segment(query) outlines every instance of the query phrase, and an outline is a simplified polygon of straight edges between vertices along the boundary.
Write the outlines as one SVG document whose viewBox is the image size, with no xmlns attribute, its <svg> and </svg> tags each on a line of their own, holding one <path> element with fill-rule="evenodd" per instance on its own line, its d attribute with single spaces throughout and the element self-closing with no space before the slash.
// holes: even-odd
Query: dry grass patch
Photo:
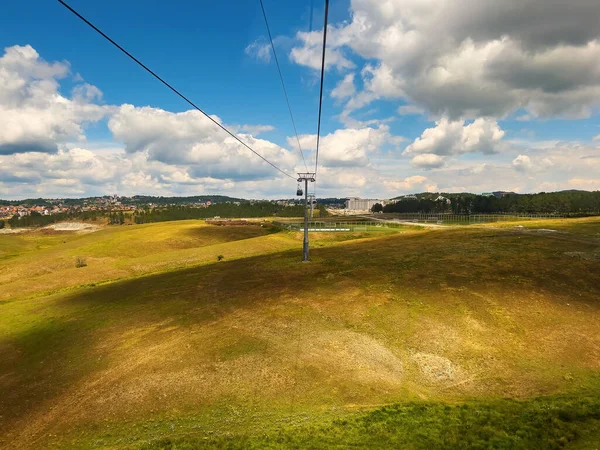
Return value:
<svg viewBox="0 0 600 450">
<path fill-rule="evenodd" d="M 285 420 L 300 411 L 310 419 L 328 411 L 343 411 L 345 405 L 376 405 L 422 398 L 438 401 L 440 405 L 473 398 L 530 397 L 560 393 L 599 392 L 600 350 L 600 281 L 595 260 L 567 259 L 563 253 L 589 251 L 591 245 L 574 239 L 556 240 L 546 235 L 514 233 L 510 230 L 473 228 L 438 231 L 417 231 L 341 242 L 325 241 L 325 247 L 312 250 L 313 263 L 301 264 L 298 242 L 287 232 L 200 247 L 166 251 L 173 264 L 210 257 L 210 263 L 193 267 L 159 273 L 102 285 L 0 303 L 0 411 L 0 447 L 39 448 L 50 446 L 49 434 L 59 434 L 57 444 L 75 441 L 74 447 L 124 447 L 133 425 L 158 420 L 156 435 L 169 435 L 168 423 L 178 423 L 178 434 L 219 426 L 245 433 L 251 421 L 260 431 L 263 421 Z M 77 269 L 72 266 L 57 271 L 63 278 L 78 273 L 99 276 L 90 257 L 88 267 Z M 71 239 L 68 253 L 78 251 L 100 232 Z M 21 258 L 46 257 L 45 250 L 26 250 Z M 142 267 L 150 267 L 153 255 L 131 258 Z M 100 433 L 112 434 L 97 445 L 92 438 Z M 22 262 L 18 256 L 11 259 L 17 269 Z M 218 264 L 216 254 L 228 255 Z"/>
</svg>

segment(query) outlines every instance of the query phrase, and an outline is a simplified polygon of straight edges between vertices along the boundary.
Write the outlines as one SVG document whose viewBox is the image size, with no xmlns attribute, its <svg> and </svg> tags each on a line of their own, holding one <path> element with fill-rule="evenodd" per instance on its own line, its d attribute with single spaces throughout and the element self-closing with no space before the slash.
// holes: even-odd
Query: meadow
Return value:
<svg viewBox="0 0 600 450">
<path fill-rule="evenodd" d="M 311 263 L 301 264 L 301 234 L 274 229 L 268 222 L 245 227 L 218 227 L 199 220 L 110 227 L 88 234 L 39 230 L 0 237 L 0 448 L 129 448 L 134 449 L 255 448 L 599 448 L 600 430 L 600 217 L 429 229 L 408 226 L 377 233 L 311 233 Z M 85 259 L 86 266 L 76 267 L 76 258 Z"/>
</svg>

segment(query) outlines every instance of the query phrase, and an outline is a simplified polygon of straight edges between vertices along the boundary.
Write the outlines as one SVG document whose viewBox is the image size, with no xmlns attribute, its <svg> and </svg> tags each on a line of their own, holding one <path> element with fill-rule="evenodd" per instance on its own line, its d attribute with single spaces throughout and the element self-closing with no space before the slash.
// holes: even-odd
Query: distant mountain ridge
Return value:
<svg viewBox="0 0 600 450">
<path fill-rule="evenodd" d="M 0 199 L 0 205 L 12 206 L 25 205 L 36 205 L 43 206 L 61 203 L 67 205 L 81 204 L 87 202 L 92 202 L 98 199 L 106 199 L 117 198 L 122 202 L 134 204 L 147 204 L 166 205 L 179 204 L 202 203 L 209 201 L 213 203 L 238 202 L 245 202 L 250 201 L 245 199 L 220 195 L 207 195 L 185 196 L 180 197 L 176 196 L 165 197 L 161 196 L 135 195 L 130 197 L 128 196 L 112 196 L 107 195 L 103 196 L 74 198 L 35 198 L 19 200 L 4 200 Z"/>
</svg>

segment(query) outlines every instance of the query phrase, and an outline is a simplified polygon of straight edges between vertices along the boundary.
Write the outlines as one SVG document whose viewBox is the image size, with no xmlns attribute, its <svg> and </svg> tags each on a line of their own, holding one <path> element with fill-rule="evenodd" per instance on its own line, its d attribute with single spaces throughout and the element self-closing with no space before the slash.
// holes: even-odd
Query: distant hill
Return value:
<svg viewBox="0 0 600 450">
<path fill-rule="evenodd" d="M 171 197 L 135 195 L 131 199 L 133 203 L 140 203 L 144 204 L 151 203 L 163 205 L 172 204 L 180 204 L 201 203 L 209 201 L 214 203 L 237 202 L 244 202 L 249 201 L 245 199 L 220 195 L 204 195 L 180 197 L 175 196 Z"/>
<path fill-rule="evenodd" d="M 155 196 L 136 195 L 131 197 L 124 196 L 118 198 L 122 203 L 141 204 L 148 204 L 150 203 L 160 205 L 203 203 L 209 201 L 213 203 L 238 202 L 247 202 L 248 200 L 240 198 L 218 195 L 204 195 L 180 197 L 176 196 L 169 197 Z M 18 200 L 4 200 L 0 199 L 0 205 L 10 205 L 15 206 L 19 205 L 32 206 L 38 205 L 45 206 L 60 203 L 67 205 L 81 204 L 99 199 L 109 199 L 111 196 L 99 196 L 97 197 L 67 198 L 57 198 L 53 199 L 37 198 Z"/>
<path fill-rule="evenodd" d="M 413 194 L 395 197 L 393 202 L 384 207 L 384 212 L 409 213 L 452 213 L 459 214 L 482 213 L 538 213 L 549 214 L 594 215 L 600 213 L 600 191 L 567 190 L 559 192 L 528 194 L 520 194 L 504 191 L 495 191 L 479 195 L 470 193 L 425 193 Z M 446 199 L 439 199 L 439 195 Z"/>
</svg>

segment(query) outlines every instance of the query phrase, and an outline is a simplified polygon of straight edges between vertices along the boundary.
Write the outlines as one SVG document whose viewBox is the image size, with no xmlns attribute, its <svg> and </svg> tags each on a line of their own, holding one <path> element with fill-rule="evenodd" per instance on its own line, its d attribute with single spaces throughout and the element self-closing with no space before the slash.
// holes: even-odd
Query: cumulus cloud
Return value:
<svg viewBox="0 0 600 450">
<path fill-rule="evenodd" d="M 600 102 L 600 31 L 597 26 L 600 13 L 596 0 L 508 0 L 501 2 L 493 0 L 353 0 L 350 7 L 351 21 L 328 29 L 332 55 L 349 55 L 351 53 L 378 64 L 367 63 L 367 75 L 377 81 L 365 85 L 364 91 L 371 100 L 379 98 L 402 98 L 438 117 L 461 118 L 502 117 L 521 108 L 534 117 L 586 117 Z M 293 54 L 308 53 L 315 50 L 316 39 L 309 41 L 299 33 L 299 45 L 293 49 Z M 315 58 L 296 58 L 292 56 L 293 61 L 311 67 L 315 66 Z M 343 68 L 353 63 L 347 56 L 337 66 Z"/>
<path fill-rule="evenodd" d="M 354 73 L 350 73 L 345 76 L 337 85 L 331 92 L 331 97 L 335 99 L 340 100 L 345 99 L 352 96 L 356 91 L 354 83 Z"/>
<path fill-rule="evenodd" d="M 497 151 L 505 133 L 494 120 L 480 118 L 465 126 L 465 121 L 451 121 L 444 118 L 435 123 L 435 127 L 426 129 L 421 136 L 406 148 L 404 152 L 406 155 L 417 154 L 456 155 L 468 153 L 484 153 L 489 154 Z"/>
<path fill-rule="evenodd" d="M 146 153 L 149 160 L 174 165 L 186 165 L 189 175 L 194 178 L 203 177 L 210 177 L 226 179 L 260 179 L 272 177 L 274 169 L 264 162 L 198 111 L 192 110 L 179 113 L 173 113 L 158 108 L 146 107 L 137 108 L 132 105 L 122 105 L 110 119 L 108 125 L 116 139 L 123 142 L 127 153 Z M 239 134 L 240 138 L 261 155 L 280 167 L 293 169 L 296 159 L 290 152 L 269 141 L 257 138 L 249 134 Z M 212 116 L 217 122 L 221 123 L 220 117 Z"/>
<path fill-rule="evenodd" d="M 412 164 L 417 167 L 429 169 L 434 168 L 438 168 L 444 166 L 445 162 L 444 158 L 436 154 L 426 153 L 424 154 L 420 154 L 412 158 L 411 161 Z"/>
<path fill-rule="evenodd" d="M 521 172 L 525 172 L 530 170 L 533 166 L 530 158 L 526 155 L 518 155 L 512 162 L 512 167 L 516 170 Z"/>
<path fill-rule="evenodd" d="M 377 128 L 368 127 L 362 128 L 353 128 L 339 129 L 332 133 L 321 137 L 319 155 L 319 164 L 331 167 L 365 166 L 369 164 L 369 156 L 381 151 L 386 146 L 396 147 L 403 139 L 390 133 L 389 125 L 381 125 Z M 303 150 L 316 150 L 316 135 L 301 135 L 300 140 Z M 289 145 L 296 146 L 295 139 L 288 138 Z"/>
<path fill-rule="evenodd" d="M 314 31 L 310 32 L 298 32 L 296 36 L 301 45 L 295 46 L 290 50 L 290 60 L 298 64 L 303 65 L 316 70 L 320 70 L 322 63 L 322 45 L 323 35 L 322 31 Z M 328 26 L 328 35 L 325 64 L 326 71 L 332 68 L 340 70 L 353 69 L 356 65 L 344 55 L 344 51 L 340 46 L 344 43 L 338 38 L 339 34 L 335 26 Z"/>
<path fill-rule="evenodd" d="M 67 63 L 46 63 L 30 45 L 8 47 L 0 60 L 0 155 L 28 152 L 57 152 L 59 144 L 74 139 L 86 139 L 83 130 L 86 123 L 98 121 L 109 112 L 109 108 L 92 102 L 101 98 L 101 93 L 96 87 L 86 84 L 74 87 L 72 99 L 65 97 L 59 93 L 59 79 L 64 78 L 71 71 Z"/>
<path fill-rule="evenodd" d="M 437 184 L 433 182 L 426 177 L 419 175 L 408 177 L 402 180 L 387 180 L 383 182 L 386 188 L 395 192 L 402 193 L 423 192 L 421 191 L 434 192 L 437 190 Z"/>
<path fill-rule="evenodd" d="M 96 190 L 98 193 L 114 186 L 120 175 L 131 169 L 131 163 L 125 159 L 113 155 L 105 156 L 100 156 L 89 150 L 80 148 L 62 149 L 52 154 L 37 152 L 31 152 L 0 156 L 0 180 L 3 184 L 13 186 L 15 191 L 19 191 L 35 189 L 39 196 L 47 196 L 51 193 L 61 192 L 76 195 Z M 13 175 L 7 177 L 7 172 Z"/>
<path fill-rule="evenodd" d="M 69 95 L 61 94 L 59 82 L 71 74 L 68 62 L 46 63 L 30 46 L 9 48 L 0 59 L 0 195 L 10 198 L 95 195 L 116 192 L 122 194 L 184 195 L 221 192 L 248 197 L 292 197 L 295 183 L 283 177 L 195 110 L 175 113 L 151 107 L 101 105 L 102 91 L 80 79 Z M 404 149 L 404 157 L 397 151 L 402 142 L 382 120 L 357 121 L 345 116 L 346 127 L 322 136 L 319 169 L 319 194 L 325 196 L 355 195 L 385 198 L 403 193 L 440 190 L 485 191 L 500 189 L 528 192 L 551 187 L 558 189 L 596 189 L 600 168 L 600 155 L 595 143 L 563 142 L 505 141 L 504 132 L 494 117 L 453 120 L 449 114 L 440 118 Z M 515 88 L 527 99 L 541 66 L 551 69 L 557 47 L 572 45 L 585 54 L 595 47 L 570 38 L 545 47 L 533 35 L 516 39 L 510 34 L 491 44 L 482 37 L 484 30 L 462 38 L 457 53 L 474 55 L 476 62 L 466 60 L 464 68 L 452 56 L 444 67 L 452 72 L 494 80 L 510 98 Z M 362 70 L 346 74 L 330 96 L 346 103 L 346 112 L 361 108 L 377 98 L 405 98 L 398 114 L 426 113 L 431 111 L 423 102 L 413 101 L 413 81 L 400 77 L 397 65 L 372 57 Z M 290 139 L 286 149 L 257 135 L 274 129 L 270 125 L 256 124 L 227 125 L 262 155 L 290 172 L 299 162 L 295 139 Z M 529 75 L 522 80 L 500 67 L 491 67 L 496 54 L 511 48 L 503 39 L 537 47 L 530 60 L 521 60 L 519 51 L 504 54 Z M 350 24 L 332 28 L 332 45 L 340 58 L 348 58 L 349 50 L 360 43 L 350 25 L 357 21 L 356 15 Z M 540 84 L 536 99 L 573 91 L 569 73 L 559 71 Z M 109 116 L 108 125 L 114 140 L 107 143 L 85 142 L 86 124 Z M 594 65 L 579 53 L 557 52 L 562 59 L 572 57 L 578 65 L 585 66 L 588 73 L 576 72 L 577 84 L 591 83 Z M 445 70 L 429 70 L 427 74 L 442 93 L 449 78 Z M 315 149 L 316 135 L 304 135 L 299 138 L 310 159 Z M 569 109 L 560 107 L 562 114 L 581 115 L 593 103 L 583 102 Z M 380 19 L 395 27 L 394 1 L 390 1 Z M 344 61 L 331 63 L 341 71 L 350 67 Z M 366 0 L 355 0 L 352 7 L 371 4 Z M 528 115 L 542 114 L 529 103 Z M 419 30 L 422 24 L 408 21 L 406 26 Z M 448 52 L 435 57 L 441 62 Z M 498 105 L 507 100 L 498 96 Z M 416 4 L 407 0 L 407 8 Z M 433 169 L 424 176 L 422 170 Z"/>
</svg>

